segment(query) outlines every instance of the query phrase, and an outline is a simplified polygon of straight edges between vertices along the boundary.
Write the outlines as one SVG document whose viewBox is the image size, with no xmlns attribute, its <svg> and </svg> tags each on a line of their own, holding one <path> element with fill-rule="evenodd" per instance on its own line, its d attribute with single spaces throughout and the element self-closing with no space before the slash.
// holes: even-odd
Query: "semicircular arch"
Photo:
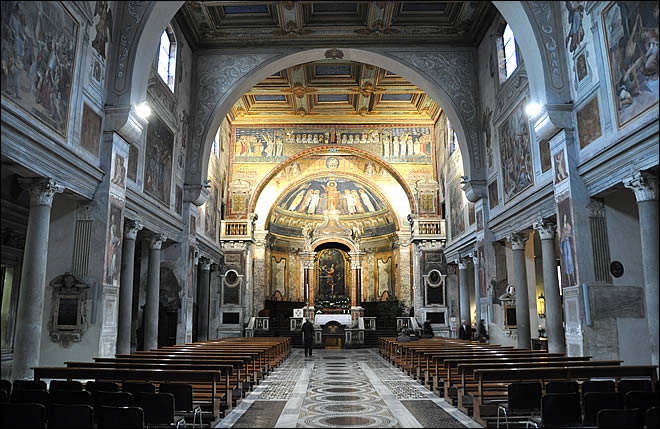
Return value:
<svg viewBox="0 0 660 429">
<path fill-rule="evenodd" d="M 333 154 L 340 153 L 355 155 L 373 162 L 380 167 L 386 170 L 400 184 L 408 199 L 410 207 L 411 213 L 417 213 L 417 208 L 413 193 L 406 181 L 397 170 L 380 158 L 364 150 L 352 147 L 332 145 L 327 146 L 319 146 L 308 149 L 291 156 L 271 170 L 266 177 L 263 178 L 256 187 L 249 204 L 249 212 L 254 212 L 258 200 L 261 193 L 274 177 L 281 171 L 292 163 L 313 155 L 321 153 L 327 153 L 329 149 L 334 149 Z"/>
<path fill-rule="evenodd" d="M 386 206 L 388 212 L 392 214 L 393 218 L 393 223 L 398 231 L 401 225 L 401 219 L 388 197 L 375 185 L 365 180 L 363 176 L 354 173 L 346 172 L 337 172 L 333 178 L 348 179 L 356 181 L 378 197 L 382 203 Z M 307 182 L 316 179 L 328 177 L 326 173 L 320 172 L 317 172 L 304 176 L 285 187 L 271 205 L 264 221 L 264 228 L 267 228 L 270 223 L 275 208 L 279 206 L 286 197 L 290 195 L 293 190 Z"/>
</svg>

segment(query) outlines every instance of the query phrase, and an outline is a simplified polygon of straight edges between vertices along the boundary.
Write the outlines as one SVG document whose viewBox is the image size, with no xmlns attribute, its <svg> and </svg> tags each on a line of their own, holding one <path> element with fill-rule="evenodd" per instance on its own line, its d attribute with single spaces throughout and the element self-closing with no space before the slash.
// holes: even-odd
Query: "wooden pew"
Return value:
<svg viewBox="0 0 660 429">
<path fill-rule="evenodd" d="M 95 380 L 114 381 L 123 383 L 128 381 L 167 382 L 200 383 L 210 384 L 212 393 L 210 399 L 214 419 L 221 416 L 220 400 L 225 400 L 227 412 L 232 409 L 232 398 L 227 375 L 231 369 L 230 365 L 226 369 L 210 370 L 181 370 L 159 369 L 134 369 L 96 368 L 54 367 L 34 367 L 34 380 L 47 379 L 86 380 L 91 379 Z M 224 395 L 217 391 L 221 385 Z M 223 379 L 227 382 L 223 385 L 219 382 Z"/>
</svg>

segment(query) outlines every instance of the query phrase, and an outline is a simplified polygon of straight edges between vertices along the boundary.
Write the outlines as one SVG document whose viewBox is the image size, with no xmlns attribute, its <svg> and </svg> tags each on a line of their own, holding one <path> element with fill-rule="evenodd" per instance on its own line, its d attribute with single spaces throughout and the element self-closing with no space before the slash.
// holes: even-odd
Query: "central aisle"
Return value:
<svg viewBox="0 0 660 429">
<path fill-rule="evenodd" d="M 216 427 L 307 427 L 312 428 L 329 427 L 482 427 L 416 382 L 382 358 L 375 349 L 341 350 L 314 350 L 313 358 L 305 358 L 302 349 L 293 349 L 290 358 L 272 373 Z"/>
</svg>

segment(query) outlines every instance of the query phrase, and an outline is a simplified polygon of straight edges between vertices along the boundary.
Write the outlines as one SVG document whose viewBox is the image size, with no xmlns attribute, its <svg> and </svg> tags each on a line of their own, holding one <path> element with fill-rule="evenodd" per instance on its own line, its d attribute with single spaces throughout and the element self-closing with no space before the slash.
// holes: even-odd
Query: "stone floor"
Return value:
<svg viewBox="0 0 660 429">
<path fill-rule="evenodd" d="M 323 427 L 382 427 L 407 428 L 426 427 L 477 428 L 481 426 L 416 382 L 382 358 L 375 349 L 345 350 L 314 350 L 313 357 L 305 358 L 302 349 L 293 349 L 290 357 L 269 376 L 215 427 L 235 427 L 316 428 Z"/>
</svg>

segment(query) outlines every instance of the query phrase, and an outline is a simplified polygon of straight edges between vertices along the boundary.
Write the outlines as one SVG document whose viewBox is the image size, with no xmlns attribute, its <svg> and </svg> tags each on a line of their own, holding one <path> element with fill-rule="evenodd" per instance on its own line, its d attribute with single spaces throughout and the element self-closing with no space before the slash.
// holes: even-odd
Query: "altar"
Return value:
<svg viewBox="0 0 660 429">
<path fill-rule="evenodd" d="M 352 318 L 351 314 L 315 314 L 315 322 L 319 325 L 323 325 L 331 321 L 336 321 L 342 325 L 350 327 L 352 324 Z"/>
</svg>

